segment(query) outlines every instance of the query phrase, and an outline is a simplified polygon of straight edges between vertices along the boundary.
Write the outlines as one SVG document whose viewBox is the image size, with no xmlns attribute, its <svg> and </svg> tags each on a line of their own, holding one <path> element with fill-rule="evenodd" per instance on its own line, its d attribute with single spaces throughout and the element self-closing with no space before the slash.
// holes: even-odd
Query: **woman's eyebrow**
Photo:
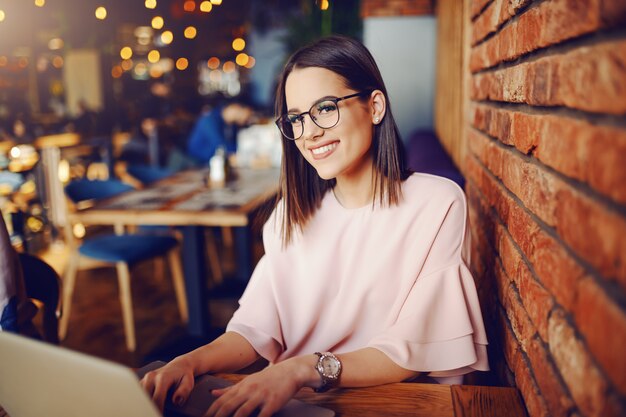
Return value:
<svg viewBox="0 0 626 417">
<path fill-rule="evenodd" d="M 322 97 L 321 97 L 314 101 L 310 107 L 311 107 L 320 102 L 337 98 L 337 96 L 331 95 L 327 95 Z M 299 113 L 299 109 L 297 108 L 289 108 L 287 112 L 291 114 L 294 114 Z"/>
</svg>

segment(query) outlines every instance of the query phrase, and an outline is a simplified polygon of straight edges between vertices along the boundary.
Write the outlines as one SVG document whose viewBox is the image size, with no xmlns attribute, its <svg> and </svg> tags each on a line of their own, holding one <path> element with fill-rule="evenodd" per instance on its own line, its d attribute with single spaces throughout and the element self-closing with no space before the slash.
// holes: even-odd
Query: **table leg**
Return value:
<svg viewBox="0 0 626 417">
<path fill-rule="evenodd" d="M 205 255 L 206 257 L 204 230 L 202 226 L 186 226 L 182 228 L 183 230 L 183 246 L 182 255 L 189 314 L 188 329 L 189 333 L 193 336 L 205 336 L 208 330 L 210 321 L 207 301 L 206 274 Z"/>
<path fill-rule="evenodd" d="M 235 248 L 236 254 L 236 274 L 235 278 L 241 283 L 246 284 L 249 280 L 252 273 L 252 255 L 251 234 L 251 230 L 249 226 L 245 226 L 241 227 L 233 227 Z"/>
</svg>

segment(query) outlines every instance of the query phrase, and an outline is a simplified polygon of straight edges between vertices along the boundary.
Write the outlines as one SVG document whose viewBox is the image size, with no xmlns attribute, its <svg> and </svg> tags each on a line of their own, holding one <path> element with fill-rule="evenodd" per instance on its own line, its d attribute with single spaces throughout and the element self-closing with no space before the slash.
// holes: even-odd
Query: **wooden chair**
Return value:
<svg viewBox="0 0 626 417">
<path fill-rule="evenodd" d="M 64 339 L 67 333 L 73 293 L 77 271 L 84 260 L 95 260 L 104 265 L 115 265 L 117 271 L 127 348 L 130 352 L 136 350 L 136 343 L 131 292 L 129 266 L 156 257 L 167 256 L 169 263 L 180 314 L 185 323 L 188 319 L 187 301 L 181 263 L 178 251 L 178 242 L 176 238 L 166 235 L 125 234 L 123 225 L 119 224 L 115 226 L 115 234 L 108 234 L 86 239 L 79 246 L 75 241 L 69 225 L 66 228 L 66 239 L 73 248 L 63 282 L 63 309 L 60 325 L 60 338 Z M 108 198 L 133 189 L 128 185 L 115 180 L 97 181 L 83 179 L 70 183 L 65 190 L 68 197 L 76 204 L 86 201 Z"/>
</svg>

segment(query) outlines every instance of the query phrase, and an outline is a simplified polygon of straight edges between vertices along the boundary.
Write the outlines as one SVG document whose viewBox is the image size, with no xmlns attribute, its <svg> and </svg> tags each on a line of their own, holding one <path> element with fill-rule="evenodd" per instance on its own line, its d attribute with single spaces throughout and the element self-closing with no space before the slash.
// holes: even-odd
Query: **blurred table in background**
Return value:
<svg viewBox="0 0 626 417">
<path fill-rule="evenodd" d="M 204 226 L 229 226 L 234 228 L 237 260 L 237 279 L 247 281 L 252 273 L 251 224 L 251 214 L 278 193 L 279 169 L 238 169 L 236 178 L 220 188 L 206 186 L 207 170 L 193 170 L 183 172 L 141 190 L 132 191 L 70 214 L 70 220 L 88 225 L 159 225 L 182 226 L 183 234 L 183 248 L 182 253 L 189 310 L 188 332 L 194 336 L 205 336 L 209 326 L 207 303 Z"/>
</svg>

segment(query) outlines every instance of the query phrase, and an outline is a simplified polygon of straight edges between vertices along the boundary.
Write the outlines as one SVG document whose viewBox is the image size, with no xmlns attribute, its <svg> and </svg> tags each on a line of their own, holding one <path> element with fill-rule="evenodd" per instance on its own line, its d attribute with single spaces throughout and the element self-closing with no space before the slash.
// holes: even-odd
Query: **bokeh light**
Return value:
<svg viewBox="0 0 626 417">
<path fill-rule="evenodd" d="M 38 7 L 43 7 L 45 4 L 45 0 L 35 0 L 35 5 Z"/>
<path fill-rule="evenodd" d="M 149 9 L 155 9 L 157 5 L 157 1 L 155 0 L 145 0 L 145 7 Z"/>
<path fill-rule="evenodd" d="M 215 57 L 211 57 L 207 62 L 207 64 L 208 68 L 214 70 L 218 68 L 219 68 L 220 62 L 219 58 Z"/>
<path fill-rule="evenodd" d="M 255 58 L 254 58 L 250 56 L 249 57 L 247 64 L 244 66 L 249 69 L 250 69 L 254 67 L 256 62 Z"/>
<path fill-rule="evenodd" d="M 161 39 L 162 43 L 167 45 L 172 43 L 173 39 L 173 34 L 172 32 L 168 30 L 169 31 L 164 31 L 161 35 Z"/>
<path fill-rule="evenodd" d="M 152 18 L 151 24 L 152 28 L 158 30 L 164 27 L 164 21 L 163 17 L 159 16 L 156 16 Z"/>
<path fill-rule="evenodd" d="M 211 12 L 213 6 L 210 1 L 206 0 L 204 1 L 202 1 L 200 5 L 200 10 L 203 12 L 207 13 Z"/>
<path fill-rule="evenodd" d="M 127 71 L 131 69 L 133 65 L 133 61 L 131 59 L 127 59 L 127 60 L 122 61 L 121 66 L 124 71 Z"/>
<path fill-rule="evenodd" d="M 148 54 L 148 60 L 150 63 L 154 63 L 158 62 L 160 58 L 160 54 L 158 50 L 151 50 Z"/>
<path fill-rule="evenodd" d="M 55 56 L 52 60 L 52 64 L 55 68 L 59 69 L 63 67 L 64 63 L 64 61 L 62 57 L 60 56 Z"/>
<path fill-rule="evenodd" d="M 48 48 L 51 50 L 58 50 L 63 48 L 64 46 L 64 41 L 60 38 L 52 38 L 48 43 Z"/>
<path fill-rule="evenodd" d="M 189 64 L 187 59 L 183 57 L 180 57 L 176 62 L 176 67 L 177 69 L 182 71 L 186 69 L 187 69 Z"/>
<path fill-rule="evenodd" d="M 222 0 L 210 0 L 210 2 L 214 5 L 220 5 L 222 4 Z"/>
<path fill-rule="evenodd" d="M 244 39 L 240 38 L 237 38 L 233 40 L 232 44 L 232 48 L 236 51 L 242 51 L 245 47 L 246 44 Z"/>
<path fill-rule="evenodd" d="M 191 12 L 195 11 L 196 5 L 195 1 L 193 0 L 186 0 L 183 5 L 183 9 L 187 12 Z"/>
<path fill-rule="evenodd" d="M 226 61 L 223 66 L 223 70 L 225 73 L 229 73 L 234 72 L 236 68 L 235 63 L 231 61 Z"/>
<path fill-rule="evenodd" d="M 184 33 L 185 38 L 189 39 L 193 39 L 196 37 L 197 33 L 197 29 L 193 26 L 189 26 L 185 28 Z"/>
<path fill-rule="evenodd" d="M 5 19 L 5 13 L 4 11 L 0 9 L 0 22 L 3 22 Z"/>
<path fill-rule="evenodd" d="M 95 11 L 95 15 L 97 19 L 102 20 L 106 19 L 107 15 L 107 11 L 105 7 L 101 6 L 98 6 Z"/>
<path fill-rule="evenodd" d="M 239 53 L 241 54 L 238 54 L 235 61 L 238 65 L 243 66 L 247 65 L 247 64 L 249 60 L 249 56 L 248 55 L 244 53 Z"/>
<path fill-rule="evenodd" d="M 123 74 L 123 70 L 120 65 L 116 65 L 112 68 L 111 72 L 111 76 L 114 78 L 120 78 L 122 75 Z"/>
<path fill-rule="evenodd" d="M 128 46 L 124 46 L 120 51 L 120 56 L 123 60 L 127 60 L 131 58 L 133 54 L 133 53 L 132 49 Z"/>
</svg>

